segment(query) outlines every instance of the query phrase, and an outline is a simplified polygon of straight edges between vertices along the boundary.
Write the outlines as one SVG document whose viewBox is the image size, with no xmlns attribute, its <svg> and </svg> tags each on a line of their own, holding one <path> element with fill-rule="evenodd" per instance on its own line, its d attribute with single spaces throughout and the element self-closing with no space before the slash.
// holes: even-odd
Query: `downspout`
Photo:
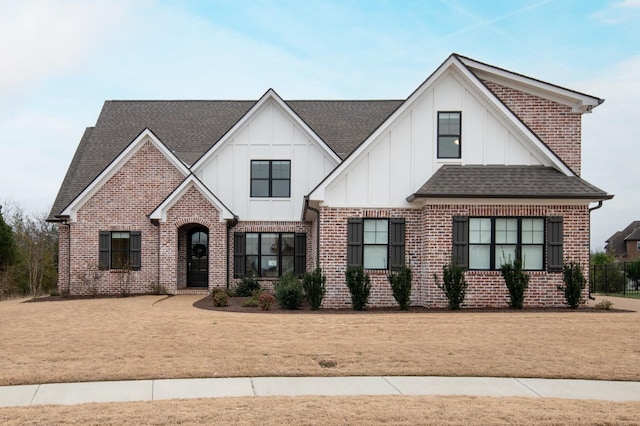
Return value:
<svg viewBox="0 0 640 426">
<path fill-rule="evenodd" d="M 317 235 L 316 236 L 316 268 L 319 268 L 320 264 L 319 260 L 320 256 L 320 211 L 309 204 L 308 196 L 305 196 L 305 208 L 315 213 L 317 217 L 316 226 Z"/>
<path fill-rule="evenodd" d="M 227 291 L 230 287 L 230 255 L 229 251 L 230 243 L 231 228 L 235 227 L 238 223 L 239 217 L 235 214 L 233 220 L 227 221 L 226 234 L 227 243 L 226 256 L 226 285 Z"/>
<path fill-rule="evenodd" d="M 62 224 L 66 226 L 67 226 L 68 242 L 67 247 L 68 251 L 67 256 L 67 264 L 68 262 L 67 269 L 67 281 L 68 285 L 67 290 L 70 295 L 71 291 L 71 258 L 70 260 L 71 254 L 71 230 L 70 223 L 66 220 L 63 219 Z"/>
<path fill-rule="evenodd" d="M 157 262 L 157 288 L 160 289 L 161 287 L 161 281 L 160 283 L 161 277 L 161 229 L 160 222 L 158 221 L 150 220 L 153 225 L 157 226 L 158 230 L 158 239 Z"/>
<path fill-rule="evenodd" d="M 590 280 L 589 278 L 588 294 L 588 298 L 591 300 L 595 300 L 595 297 L 592 296 L 590 291 L 591 289 L 591 253 L 589 253 L 589 265 L 588 263 L 589 271 L 588 269 Z M 604 201 L 600 200 L 597 206 L 588 208 L 589 214 L 589 225 L 591 224 L 591 212 L 598 209 L 602 207 Z M 589 235 L 588 237 L 590 243 L 591 233 L 591 226 L 589 226 Z"/>
</svg>

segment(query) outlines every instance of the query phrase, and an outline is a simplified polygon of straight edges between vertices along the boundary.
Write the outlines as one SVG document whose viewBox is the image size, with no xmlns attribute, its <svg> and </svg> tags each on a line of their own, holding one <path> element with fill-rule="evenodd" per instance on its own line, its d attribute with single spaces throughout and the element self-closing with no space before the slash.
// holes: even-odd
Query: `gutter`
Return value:
<svg viewBox="0 0 640 426">
<path fill-rule="evenodd" d="M 316 268 L 320 268 L 319 256 L 320 258 L 320 211 L 309 204 L 309 200 L 308 196 L 304 196 L 305 204 L 305 210 L 309 210 L 315 213 L 317 218 L 316 223 L 317 232 L 316 239 Z"/>
</svg>

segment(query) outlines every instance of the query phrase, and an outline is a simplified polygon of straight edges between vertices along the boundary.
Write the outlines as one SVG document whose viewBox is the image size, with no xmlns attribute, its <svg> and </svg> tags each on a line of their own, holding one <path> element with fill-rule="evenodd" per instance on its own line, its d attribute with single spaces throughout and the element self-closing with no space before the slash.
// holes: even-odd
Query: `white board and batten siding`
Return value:
<svg viewBox="0 0 640 426">
<path fill-rule="evenodd" d="M 268 100 L 250 115 L 243 125 L 225 139 L 207 162 L 197 171 L 197 175 L 223 203 L 244 221 L 292 221 L 299 220 L 304 197 L 338 164 L 315 139 L 286 111 L 274 100 Z M 250 198 L 250 166 L 251 160 L 291 160 L 291 198 Z"/>
<path fill-rule="evenodd" d="M 483 165 L 538 165 L 547 163 L 541 153 L 536 151 L 531 142 L 472 85 L 454 70 L 450 70 L 441 76 L 422 93 L 368 145 L 366 149 L 328 185 L 324 192 L 323 205 L 337 207 L 410 207 L 405 198 L 421 187 L 442 164 Z M 461 137 L 462 159 L 437 160 L 437 115 L 438 111 L 461 111 L 462 121 Z"/>
</svg>

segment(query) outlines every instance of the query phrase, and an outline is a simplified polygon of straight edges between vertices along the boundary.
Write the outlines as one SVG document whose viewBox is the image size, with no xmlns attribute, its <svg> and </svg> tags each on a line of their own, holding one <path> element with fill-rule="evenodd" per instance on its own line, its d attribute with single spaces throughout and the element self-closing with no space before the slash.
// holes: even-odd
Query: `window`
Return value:
<svg viewBox="0 0 640 426">
<path fill-rule="evenodd" d="M 251 180 L 250 197 L 262 197 L 285 198 L 290 197 L 290 177 L 291 173 L 289 160 L 251 160 Z"/>
<path fill-rule="evenodd" d="M 99 268 L 104 270 L 111 269 L 126 269 L 139 270 L 141 267 L 141 233 L 138 231 L 101 231 L 99 235 Z"/>
<path fill-rule="evenodd" d="M 354 218 L 349 218 L 347 226 L 347 266 L 362 266 L 366 269 L 377 269 L 384 270 L 401 268 L 404 264 L 405 219 L 401 218 L 382 219 Z"/>
<path fill-rule="evenodd" d="M 306 233 L 279 233 L 275 232 L 261 233 L 243 233 L 239 232 L 234 234 L 234 277 L 241 277 L 247 275 L 276 278 L 290 272 L 300 275 L 306 271 Z"/>
<path fill-rule="evenodd" d="M 518 259 L 522 260 L 523 268 L 529 270 L 543 270 L 545 266 L 545 247 L 547 252 L 547 270 L 552 271 L 562 270 L 562 217 L 551 217 L 546 219 L 546 235 L 545 233 L 545 218 L 517 217 L 495 217 L 491 218 L 477 217 L 455 217 L 453 227 L 453 255 L 455 261 L 472 270 L 497 270 L 504 263 Z"/>
<path fill-rule="evenodd" d="M 444 159 L 457 159 L 461 158 L 461 112 L 438 112 L 438 126 L 437 157 Z"/>
</svg>

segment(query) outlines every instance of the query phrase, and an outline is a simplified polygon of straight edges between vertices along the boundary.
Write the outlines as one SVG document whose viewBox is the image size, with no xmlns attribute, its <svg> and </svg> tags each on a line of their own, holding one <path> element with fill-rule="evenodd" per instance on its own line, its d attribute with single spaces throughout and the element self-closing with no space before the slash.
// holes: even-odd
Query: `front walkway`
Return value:
<svg viewBox="0 0 640 426">
<path fill-rule="evenodd" d="M 43 405 L 47 404 L 68 405 L 96 402 L 125 402 L 193 398 L 284 396 L 430 395 L 457 395 L 478 396 L 581 399 L 619 401 L 640 401 L 640 382 L 601 381 L 556 379 L 462 377 L 408 377 L 400 376 L 390 377 L 375 376 L 371 377 L 267 377 L 245 378 L 177 379 L 71 383 L 12 386 L 0 386 L 0 407 Z"/>
</svg>

